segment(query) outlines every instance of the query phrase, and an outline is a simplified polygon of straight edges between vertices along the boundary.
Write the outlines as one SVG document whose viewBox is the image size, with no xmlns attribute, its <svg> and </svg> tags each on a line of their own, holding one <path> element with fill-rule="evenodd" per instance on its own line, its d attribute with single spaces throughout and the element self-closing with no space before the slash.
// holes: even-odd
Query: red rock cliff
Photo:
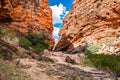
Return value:
<svg viewBox="0 0 120 80">
<path fill-rule="evenodd" d="M 48 5 L 48 1 L 46 0 L 0 0 L 0 20 L 1 26 L 8 28 L 10 28 L 14 30 L 19 33 L 24 34 L 29 33 L 27 32 L 32 32 L 39 33 L 44 32 L 46 36 L 46 41 L 50 44 L 50 48 L 54 45 L 54 41 L 52 35 L 53 28 L 52 23 L 52 11 L 49 7 Z"/>
<path fill-rule="evenodd" d="M 73 3 L 70 11 L 66 16 L 63 22 L 62 28 L 60 29 L 59 36 L 59 40 L 56 47 L 56 50 L 72 50 L 72 49 L 77 47 L 82 44 L 80 43 L 87 42 L 89 44 L 95 44 L 102 43 L 102 41 L 106 41 L 110 42 L 118 40 L 118 38 L 120 35 L 120 34 L 117 33 L 120 33 L 120 0 L 73 0 Z M 119 48 L 120 50 L 120 47 Z"/>
</svg>

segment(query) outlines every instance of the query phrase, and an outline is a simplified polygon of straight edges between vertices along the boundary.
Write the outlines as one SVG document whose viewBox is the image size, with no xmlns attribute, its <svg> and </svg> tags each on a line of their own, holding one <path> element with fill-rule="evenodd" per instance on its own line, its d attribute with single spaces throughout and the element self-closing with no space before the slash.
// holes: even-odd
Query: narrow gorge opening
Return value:
<svg viewBox="0 0 120 80">
<path fill-rule="evenodd" d="M 54 28 L 53 34 L 53 38 L 54 38 L 56 42 L 58 39 L 58 35 L 61 25 L 62 27 L 62 23 L 64 19 L 64 18 L 69 11 L 71 7 L 72 3 L 72 0 L 48 0 L 49 5 L 52 10 L 53 26 Z"/>
<path fill-rule="evenodd" d="M 57 80 L 120 80 L 120 0 L 0 0 L 0 80 Z M 54 42 L 56 42 L 55 44 L 54 46 Z M 54 26 L 54 33 L 53 31 Z M 49 2 L 49 7 L 48 5 Z M 58 35 L 59 32 L 59 37 Z"/>
</svg>

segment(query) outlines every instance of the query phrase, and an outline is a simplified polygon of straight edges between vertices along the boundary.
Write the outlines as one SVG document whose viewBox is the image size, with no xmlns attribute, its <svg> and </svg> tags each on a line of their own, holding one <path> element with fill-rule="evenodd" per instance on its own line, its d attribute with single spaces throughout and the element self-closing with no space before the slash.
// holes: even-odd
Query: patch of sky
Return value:
<svg viewBox="0 0 120 80">
<path fill-rule="evenodd" d="M 72 4 L 72 0 L 48 0 L 49 5 L 52 10 L 53 22 L 54 29 L 53 34 L 54 39 L 57 40 L 58 38 L 58 34 L 59 30 L 62 25 L 62 22 L 65 16 L 69 11 Z"/>
</svg>

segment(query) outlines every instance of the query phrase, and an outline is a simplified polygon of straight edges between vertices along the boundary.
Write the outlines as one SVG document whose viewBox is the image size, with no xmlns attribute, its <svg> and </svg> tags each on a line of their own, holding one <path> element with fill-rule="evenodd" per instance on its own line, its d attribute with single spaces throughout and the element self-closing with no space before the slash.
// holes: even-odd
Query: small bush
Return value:
<svg viewBox="0 0 120 80">
<path fill-rule="evenodd" d="M 100 46 L 94 45 L 88 45 L 84 47 L 83 51 L 85 54 L 89 54 L 96 53 L 98 51 L 99 47 Z"/>
<path fill-rule="evenodd" d="M 24 48 L 27 49 L 29 49 L 31 47 L 32 43 L 26 38 L 21 38 L 19 42 L 19 45 Z"/>
<path fill-rule="evenodd" d="M 35 45 L 40 44 L 45 42 L 44 39 L 44 37 L 42 35 L 34 33 L 30 33 L 24 38 L 26 38 L 33 44 L 31 45 Z"/>
<path fill-rule="evenodd" d="M 34 52 L 39 53 L 37 52 L 41 52 L 46 48 L 41 44 L 37 44 L 39 45 L 32 46 L 32 47 L 34 51 Z"/>
<path fill-rule="evenodd" d="M 7 28 L 7 30 L 0 26 L 0 37 L 7 37 L 11 39 L 11 40 L 16 37 L 16 33 L 12 30 L 8 30 Z"/>
<path fill-rule="evenodd" d="M 112 55 L 98 54 L 89 54 L 88 56 L 88 60 L 89 58 L 91 62 L 97 67 L 105 70 L 110 71 L 117 73 L 120 73 L 120 56 Z"/>
<path fill-rule="evenodd" d="M 82 56 L 78 54 L 79 58 L 81 62 L 80 64 L 84 66 L 95 67 L 92 63 L 86 56 Z"/>
<path fill-rule="evenodd" d="M 21 39 L 19 43 L 20 45 L 20 46 L 26 49 L 29 49 L 30 46 L 34 52 L 42 52 L 43 50 L 48 48 L 49 46 L 47 42 L 45 40 L 44 35 L 42 35 L 34 33 L 29 33 L 28 35 L 23 38 L 22 37 L 22 41 Z M 21 46 L 21 44 L 22 44 L 22 45 Z"/>
</svg>

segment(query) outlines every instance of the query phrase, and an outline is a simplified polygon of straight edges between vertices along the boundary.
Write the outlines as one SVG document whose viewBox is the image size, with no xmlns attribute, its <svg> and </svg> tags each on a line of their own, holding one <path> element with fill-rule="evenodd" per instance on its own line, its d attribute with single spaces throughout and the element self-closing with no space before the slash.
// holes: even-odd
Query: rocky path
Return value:
<svg viewBox="0 0 120 80">
<path fill-rule="evenodd" d="M 43 57 L 46 57 L 46 61 L 42 60 L 44 61 L 38 61 L 31 59 L 21 59 L 20 61 L 20 65 L 19 65 L 22 69 L 22 70 L 26 72 L 31 76 L 33 80 L 120 80 L 120 79 L 116 79 L 112 74 L 105 72 L 101 70 L 97 70 L 96 68 L 87 67 L 77 64 L 73 64 L 66 62 L 65 58 L 68 56 L 73 57 L 74 57 L 75 60 L 76 55 L 65 54 L 61 52 L 51 52 L 43 55 L 45 56 Z M 48 60 L 53 60 L 52 62 Z"/>
</svg>

